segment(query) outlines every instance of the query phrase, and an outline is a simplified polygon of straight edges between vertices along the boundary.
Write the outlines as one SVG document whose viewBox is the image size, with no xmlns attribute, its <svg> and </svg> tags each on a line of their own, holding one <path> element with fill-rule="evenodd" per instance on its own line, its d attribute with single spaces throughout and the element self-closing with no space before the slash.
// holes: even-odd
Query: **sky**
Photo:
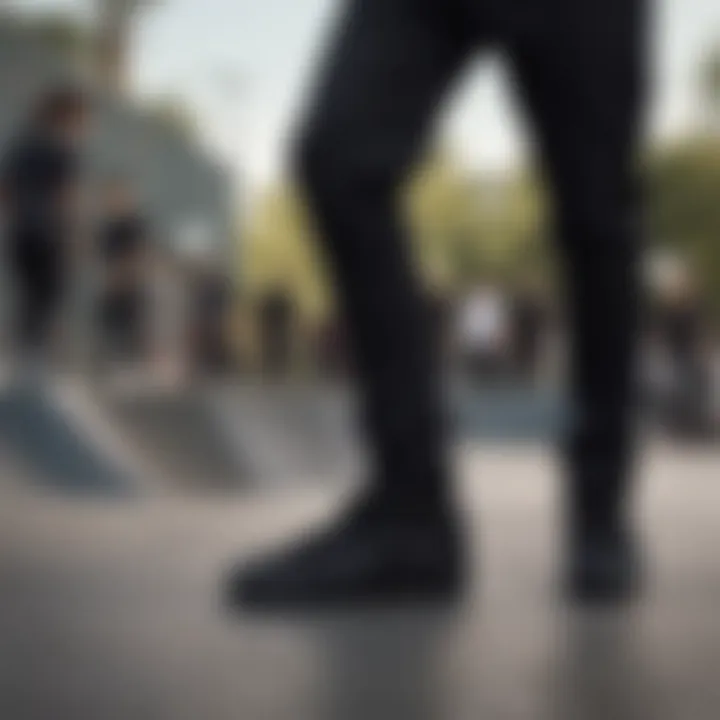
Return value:
<svg viewBox="0 0 720 720">
<path fill-rule="evenodd" d="M 131 62 L 132 91 L 143 96 L 173 95 L 183 99 L 196 110 L 206 142 L 253 187 L 262 187 L 282 173 L 287 141 L 333 17 L 345 0 L 155 0 L 141 15 L 135 31 Z M 663 139 L 686 132 L 698 116 L 697 67 L 705 52 L 720 39 L 720 0 L 656 0 L 654 105 L 651 116 L 653 133 Z M 527 148 L 518 115 L 514 111 L 500 62 L 483 60 L 469 69 L 439 128 L 448 146 L 457 151 L 467 165 L 479 171 L 503 169 L 521 161 Z M 16 0 L 25 9 L 66 8 L 87 14 L 93 0 Z"/>
</svg>

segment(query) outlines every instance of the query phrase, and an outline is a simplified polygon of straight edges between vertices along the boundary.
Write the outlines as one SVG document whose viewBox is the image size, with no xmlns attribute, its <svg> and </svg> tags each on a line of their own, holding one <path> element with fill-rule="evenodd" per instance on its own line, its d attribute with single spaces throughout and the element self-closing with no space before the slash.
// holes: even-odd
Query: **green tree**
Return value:
<svg viewBox="0 0 720 720">
<path fill-rule="evenodd" d="M 92 33 L 89 27 L 78 19 L 76 15 L 61 11 L 50 11 L 25 15 L 0 15 L 0 25 L 7 31 L 11 31 L 32 42 L 39 43 L 55 52 L 75 58 L 84 58 L 88 56 L 92 49 L 93 42 Z"/>
<path fill-rule="evenodd" d="M 180 96 L 164 95 L 160 98 L 148 100 L 144 103 L 147 113 L 170 132 L 188 139 L 196 137 L 199 130 L 199 122 L 191 107 Z"/>
<path fill-rule="evenodd" d="M 303 315 L 313 317 L 323 314 L 329 309 L 330 298 L 321 256 L 313 239 L 306 211 L 295 190 L 290 185 L 281 185 L 267 192 L 259 201 L 253 213 L 249 228 L 242 238 L 242 250 L 240 254 L 242 284 L 247 298 L 258 299 L 270 290 L 280 289 L 291 294 L 296 300 Z"/>
<path fill-rule="evenodd" d="M 703 100 L 707 107 L 711 123 L 714 129 L 720 131 L 720 42 L 708 55 L 701 68 L 701 93 Z"/>
<path fill-rule="evenodd" d="M 403 197 L 403 206 L 413 243 L 412 250 L 429 284 L 441 291 L 450 292 L 487 277 L 508 280 L 531 269 L 536 273 L 547 269 L 552 253 L 544 238 L 542 218 L 544 203 L 537 183 L 531 176 L 478 178 L 466 172 L 449 155 L 438 153 L 430 158 L 409 182 Z M 242 272 L 245 289 L 252 296 L 259 296 L 271 288 L 281 287 L 295 296 L 303 312 L 311 316 L 325 313 L 330 307 L 332 297 L 322 258 L 303 204 L 290 186 L 281 185 L 266 193 L 255 207 L 248 231 L 243 237 Z"/>
<path fill-rule="evenodd" d="M 649 224 L 651 241 L 658 246 L 672 249 L 687 262 L 716 313 L 720 314 L 720 137 L 703 135 L 685 140 L 656 153 L 649 165 Z"/>
</svg>

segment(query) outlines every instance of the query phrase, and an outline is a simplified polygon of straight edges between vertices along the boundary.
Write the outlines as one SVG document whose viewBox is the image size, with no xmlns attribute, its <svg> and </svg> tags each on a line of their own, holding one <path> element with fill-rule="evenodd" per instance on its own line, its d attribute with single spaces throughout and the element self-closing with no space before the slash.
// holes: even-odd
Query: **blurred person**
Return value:
<svg viewBox="0 0 720 720">
<path fill-rule="evenodd" d="M 503 371 L 506 358 L 509 324 L 508 308 L 502 294 L 496 287 L 481 285 L 470 292 L 461 304 L 458 332 L 462 364 L 466 375 L 474 382 L 491 381 L 497 380 Z"/>
<path fill-rule="evenodd" d="M 153 368 L 157 373 L 162 383 L 172 387 L 180 384 L 186 379 L 189 368 L 190 326 L 190 299 L 188 289 L 190 272 L 185 261 L 163 243 L 156 243 L 153 247 L 152 252 L 150 292 L 150 327 L 149 334 L 151 339 Z"/>
<path fill-rule="evenodd" d="M 232 300 L 232 289 L 230 279 L 210 264 L 206 264 L 199 268 L 193 283 L 194 292 L 193 315 L 193 329 L 195 364 L 201 372 L 216 373 L 227 370 L 231 365 L 231 353 L 228 340 L 228 321 Z"/>
<path fill-rule="evenodd" d="M 274 378 L 284 377 L 289 372 L 292 360 L 293 333 L 295 322 L 295 309 L 293 301 L 289 293 L 280 287 L 268 292 L 261 302 L 259 317 L 260 323 L 262 366 L 263 373 Z"/>
<path fill-rule="evenodd" d="M 643 395 L 643 406 L 647 407 L 654 421 L 663 421 L 669 416 L 673 384 L 672 370 L 664 340 L 655 320 L 650 325 L 642 340 L 643 349 L 641 359 L 641 375 Z"/>
<path fill-rule="evenodd" d="M 73 87 L 57 87 L 43 96 L 16 137 L 11 142 L 0 167 L 0 189 L 5 228 L 7 255 L 15 293 L 15 339 L 22 367 L 26 369 L 48 361 L 71 270 L 73 247 L 80 217 L 79 190 L 81 167 L 81 143 L 86 133 L 88 114 L 88 101 L 82 91 Z"/>
<path fill-rule="evenodd" d="M 710 402 L 711 406 L 711 420 L 714 432 L 720 431 L 720 333 L 716 330 L 713 335 L 710 353 L 711 357 L 710 362 L 710 379 L 711 389 L 710 394 L 711 398 Z"/>
<path fill-rule="evenodd" d="M 574 343 L 571 376 L 575 422 L 564 444 L 567 472 L 567 550 L 565 582 L 570 597 L 584 601 L 622 601 L 635 593 L 640 569 L 627 515 L 634 442 L 633 371 L 638 299 L 637 266 L 639 244 L 638 194 L 634 185 L 635 154 L 643 96 L 645 0 L 350 0 L 303 130 L 297 154 L 299 172 L 334 273 L 342 307 L 350 324 L 372 463 L 367 489 L 334 526 L 231 575 L 228 600 L 246 607 L 285 609 L 376 603 L 457 600 L 467 583 L 467 570 L 458 514 L 452 498 L 440 372 L 425 313 L 417 267 L 411 260 L 397 198 L 454 81 L 476 49 L 498 44 L 505 50 L 537 136 L 538 153 L 554 193 L 557 235 L 565 263 L 568 314 Z"/>
<path fill-rule="evenodd" d="M 135 192 L 127 180 L 117 177 L 109 183 L 106 191 L 103 214 L 99 232 L 99 250 L 103 271 L 102 291 L 99 304 L 103 360 L 113 365 L 117 364 L 126 365 L 135 364 L 144 358 L 147 348 L 148 265 L 150 237 L 148 225 L 141 211 Z"/>
<path fill-rule="evenodd" d="M 687 273 L 683 273 L 667 290 L 660 304 L 656 321 L 658 335 L 668 362 L 670 395 L 669 410 L 671 426 L 675 432 L 685 435 L 703 434 L 707 431 L 710 412 L 711 386 L 711 360 L 708 350 L 709 331 L 708 322 L 701 298 Z"/>
<path fill-rule="evenodd" d="M 518 378 L 532 383 L 537 376 L 544 344 L 548 327 L 547 309 L 540 290 L 533 281 L 524 281 L 515 293 L 512 300 L 510 312 L 511 318 L 510 323 L 511 327 L 513 363 Z"/>
</svg>

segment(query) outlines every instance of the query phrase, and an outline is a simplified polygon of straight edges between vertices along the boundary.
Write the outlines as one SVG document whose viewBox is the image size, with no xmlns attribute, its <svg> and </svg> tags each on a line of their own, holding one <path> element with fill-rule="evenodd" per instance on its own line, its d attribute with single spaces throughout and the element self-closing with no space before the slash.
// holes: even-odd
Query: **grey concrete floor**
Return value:
<svg viewBox="0 0 720 720">
<path fill-rule="evenodd" d="M 229 566 L 330 515 L 341 498 L 326 488 L 290 488 L 258 496 L 129 500 L 83 500 L 6 492 L 0 503 L 0 719 L 5 720 L 420 720 L 522 719 L 535 720 L 711 720 L 720 716 L 720 560 L 718 554 L 720 503 L 720 454 L 653 450 L 643 473 L 640 521 L 651 559 L 651 587 L 641 603 L 624 611 L 589 613 L 566 607 L 556 596 L 554 581 L 558 568 L 557 484 L 551 459 L 539 449 L 507 446 L 467 453 L 461 491 L 477 570 L 475 587 L 463 608 L 445 615 L 427 612 L 341 615 L 310 618 L 259 618 L 225 613 L 219 601 L 218 580 Z"/>
</svg>

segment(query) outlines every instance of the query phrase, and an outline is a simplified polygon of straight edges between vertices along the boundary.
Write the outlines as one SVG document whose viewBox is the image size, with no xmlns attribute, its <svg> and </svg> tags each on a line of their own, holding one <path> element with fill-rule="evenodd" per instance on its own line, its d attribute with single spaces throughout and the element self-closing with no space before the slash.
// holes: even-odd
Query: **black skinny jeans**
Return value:
<svg viewBox="0 0 720 720">
<path fill-rule="evenodd" d="M 367 432 L 383 489 L 406 502 L 437 502 L 445 487 L 445 437 L 438 365 L 425 312 L 422 289 L 409 253 L 396 194 L 422 149 L 444 97 L 467 59 L 478 49 L 499 48 L 506 56 L 537 141 L 538 158 L 553 192 L 556 235 L 564 265 L 568 315 L 572 337 L 571 386 L 576 410 L 573 431 L 566 444 L 577 502 L 592 516 L 616 514 L 625 487 L 631 446 L 632 376 L 638 305 L 639 216 L 634 173 L 643 94 L 645 9 L 642 0 L 351 0 L 331 50 L 297 147 L 297 168 L 333 270 L 340 301 L 352 331 L 353 347 L 364 399 Z"/>
</svg>

